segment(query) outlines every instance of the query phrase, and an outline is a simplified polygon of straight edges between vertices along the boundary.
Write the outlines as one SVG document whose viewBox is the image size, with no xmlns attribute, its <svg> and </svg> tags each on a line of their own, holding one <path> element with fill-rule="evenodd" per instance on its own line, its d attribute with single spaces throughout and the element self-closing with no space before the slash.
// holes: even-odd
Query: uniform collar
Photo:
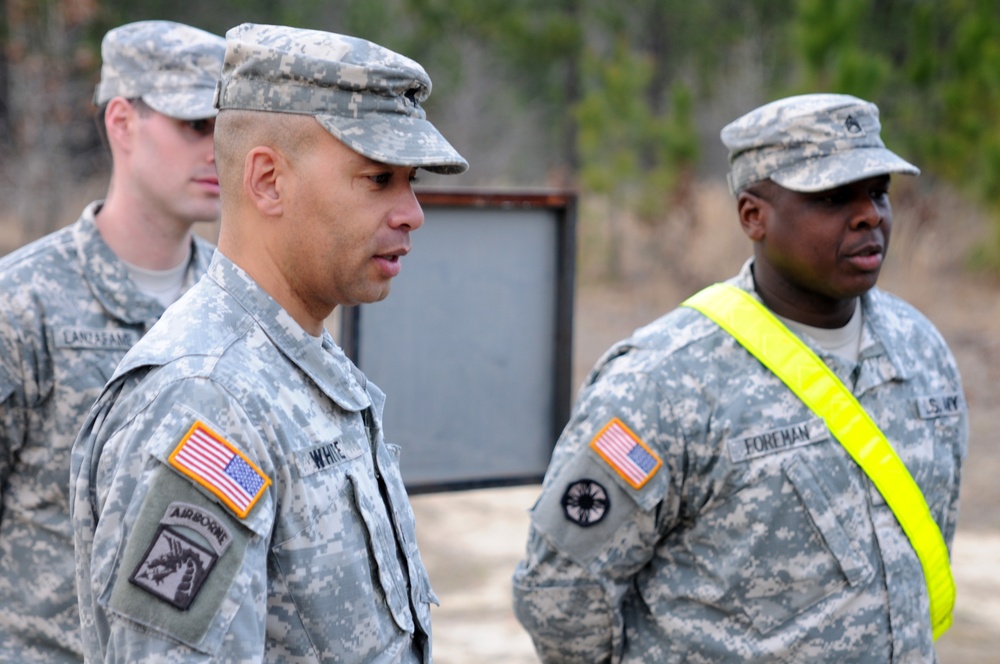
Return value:
<svg viewBox="0 0 1000 664">
<path fill-rule="evenodd" d="M 905 345 L 890 342 L 894 339 L 893 330 L 897 328 L 893 321 L 887 319 L 889 308 L 884 305 L 885 294 L 875 286 L 860 298 L 863 316 L 863 329 L 859 360 L 860 372 L 857 384 L 857 390 L 862 391 L 876 385 L 895 379 L 905 380 L 913 376 L 913 367 L 920 366 Z M 763 303 L 755 287 L 752 273 L 753 257 L 746 261 L 738 274 L 729 282 L 750 293 L 757 299 Z M 810 339 L 804 342 L 816 353 L 823 356 L 822 350 L 815 346 Z"/>
<path fill-rule="evenodd" d="M 104 201 L 95 201 L 87 206 L 78 222 L 73 227 L 73 237 L 85 280 L 93 294 L 110 316 L 126 324 L 150 326 L 163 314 L 164 308 L 153 298 L 140 292 L 131 279 L 124 264 L 114 253 L 101 236 L 96 224 L 95 217 Z M 183 290 L 190 288 L 207 269 L 211 253 L 209 245 L 203 241 L 195 240 L 193 244 L 189 266 Z"/>
<path fill-rule="evenodd" d="M 229 294 L 247 313 L 285 356 L 310 378 L 316 386 L 345 410 L 359 411 L 373 405 L 380 406 L 382 399 L 379 389 L 369 383 L 324 329 L 322 343 L 317 343 L 293 318 L 242 269 L 217 249 L 208 270 L 208 277 Z"/>
</svg>

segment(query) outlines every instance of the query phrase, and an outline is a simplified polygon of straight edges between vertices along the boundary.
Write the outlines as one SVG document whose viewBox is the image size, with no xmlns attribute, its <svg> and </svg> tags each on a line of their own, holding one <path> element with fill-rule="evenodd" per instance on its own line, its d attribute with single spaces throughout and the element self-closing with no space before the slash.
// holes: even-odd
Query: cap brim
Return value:
<svg viewBox="0 0 1000 664">
<path fill-rule="evenodd" d="M 366 118 L 353 119 L 331 114 L 316 114 L 317 121 L 336 138 L 356 152 L 375 161 L 391 165 L 417 167 L 441 174 L 459 174 L 468 170 L 468 163 L 448 142 L 429 121 L 411 116 L 383 114 Z"/>
<path fill-rule="evenodd" d="M 142 95 L 142 100 L 152 109 L 164 115 L 181 120 L 196 120 L 216 117 L 218 111 L 214 105 L 214 88 L 197 88 L 187 91 L 155 92 Z"/>
<path fill-rule="evenodd" d="M 784 168 L 771 174 L 770 179 L 784 188 L 794 191 L 808 193 L 827 190 L 864 179 L 881 175 L 896 173 L 919 175 L 920 170 L 886 148 L 857 148 L 848 151 L 798 162 L 792 166 Z"/>
</svg>

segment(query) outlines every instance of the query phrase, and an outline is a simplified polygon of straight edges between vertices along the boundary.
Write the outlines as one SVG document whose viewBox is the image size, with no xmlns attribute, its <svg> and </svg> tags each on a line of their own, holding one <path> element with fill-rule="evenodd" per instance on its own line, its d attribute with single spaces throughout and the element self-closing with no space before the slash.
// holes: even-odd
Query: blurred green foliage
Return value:
<svg viewBox="0 0 1000 664">
<path fill-rule="evenodd" d="M 471 75 L 490 75 L 514 108 L 530 109 L 543 137 L 535 153 L 522 156 L 552 175 L 546 182 L 574 186 L 614 201 L 614 208 L 654 222 L 702 165 L 708 134 L 699 119 L 724 99 L 735 109 L 710 132 L 717 137 L 721 124 L 756 105 L 789 94 L 822 91 L 850 93 L 877 102 L 883 114 L 885 142 L 922 168 L 927 181 L 940 180 L 957 186 L 1000 214 L 1000 9 L 996 0 L 632 0 L 614 3 L 595 0 L 219 0 L 184 4 L 174 0 L 7 0 L 0 21 L 0 92 L 0 146 L 13 156 L 30 147 L 18 139 L 18 106 L 11 101 L 11 70 L 26 63 L 30 50 L 48 51 L 51 62 L 71 52 L 78 64 L 62 75 L 96 77 L 101 35 L 116 24 L 147 18 L 175 19 L 220 33 L 243 21 L 286 24 L 348 33 L 371 39 L 419 60 L 433 75 L 436 85 L 430 108 L 446 105 Z M 489 72 L 470 73 L 463 60 L 468 49 L 476 48 Z M 56 33 L 76 42 L 56 49 L 50 43 Z M 463 146 L 474 158 L 477 146 Z M 738 98 L 732 87 L 747 87 Z M 520 118 L 508 117 L 512 131 Z"/>
</svg>

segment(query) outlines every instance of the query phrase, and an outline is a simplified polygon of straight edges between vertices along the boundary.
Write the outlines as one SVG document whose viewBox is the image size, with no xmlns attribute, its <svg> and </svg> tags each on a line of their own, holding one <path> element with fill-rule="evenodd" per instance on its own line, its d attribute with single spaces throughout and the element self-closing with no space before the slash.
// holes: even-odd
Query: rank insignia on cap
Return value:
<svg viewBox="0 0 1000 664">
<path fill-rule="evenodd" d="M 249 459 L 236 448 L 201 422 L 196 421 L 168 458 L 170 465 L 217 497 L 240 518 L 245 518 L 272 481 Z"/>
<path fill-rule="evenodd" d="M 601 484 L 589 479 L 582 479 L 569 484 L 560 502 L 567 519 L 583 527 L 588 527 L 596 524 L 604 518 L 610 506 L 610 500 L 605 489 Z"/>
<path fill-rule="evenodd" d="M 658 470 L 662 464 L 661 459 L 618 418 L 612 418 L 591 442 L 590 447 L 605 461 L 633 488 L 638 489 L 645 485 Z"/>
</svg>

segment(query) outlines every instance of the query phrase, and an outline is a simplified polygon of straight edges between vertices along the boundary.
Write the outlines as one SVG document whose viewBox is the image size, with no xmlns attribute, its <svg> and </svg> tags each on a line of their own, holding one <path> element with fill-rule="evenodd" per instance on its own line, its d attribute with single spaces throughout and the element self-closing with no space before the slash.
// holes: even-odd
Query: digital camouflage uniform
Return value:
<svg viewBox="0 0 1000 664">
<path fill-rule="evenodd" d="M 554 452 L 541 495 L 533 509 L 527 551 L 514 576 L 514 611 L 545 662 L 709 663 L 728 662 L 929 662 L 935 659 L 924 575 L 916 553 L 880 493 L 819 418 L 734 338 L 696 310 L 682 306 L 612 347 L 590 373 Z M 861 297 L 863 329 L 858 362 L 826 352 L 805 336 L 803 340 L 843 382 L 885 434 L 920 487 L 949 547 L 956 529 L 960 468 L 967 450 L 967 411 L 956 363 L 938 331 L 915 308 L 875 288 Z M 775 151 L 762 171 L 733 178 L 735 191 L 789 164 Z M 730 283 L 756 296 L 750 260 Z M 882 160 L 881 167 L 907 173 L 904 166 Z M 845 113 L 823 115 L 844 127 Z M 809 184 L 823 179 L 789 172 Z M 787 140 L 785 149 L 810 150 Z M 867 115 L 860 124 L 878 130 Z"/>
<path fill-rule="evenodd" d="M 75 224 L 28 245 L 0 260 L 0 484 L 3 488 L 0 509 L 0 662 L 38 662 L 80 661 L 79 617 L 73 584 L 74 568 L 67 481 L 71 445 L 89 409 L 125 353 L 164 312 L 161 303 L 137 291 L 125 269 L 95 229 L 94 214 L 100 203 L 92 203 Z M 187 288 L 207 270 L 212 248 L 202 240 L 196 240 L 186 280 Z"/>
<path fill-rule="evenodd" d="M 90 204 L 77 223 L 16 251 L 0 261 L 0 518 L 0 662 L 79 662 L 82 656 L 74 578 L 73 546 L 67 483 L 71 445 L 89 409 L 125 353 L 164 311 L 159 301 L 139 291 L 123 264 L 99 235 L 94 219 L 101 202 Z M 93 101 L 101 107 L 114 97 L 140 98 L 157 111 L 178 119 L 200 119 L 216 115 L 212 102 L 225 48 L 223 38 L 192 27 L 167 21 L 146 21 L 125 25 L 108 32 L 102 41 L 102 72 Z M 190 287 L 206 271 L 213 248 L 203 240 L 195 239 L 183 289 Z"/>
<path fill-rule="evenodd" d="M 431 587 L 417 551 L 412 514 L 399 473 L 398 448 L 386 443 L 380 424 L 384 395 L 363 377 L 328 336 L 321 342 L 311 337 L 240 269 L 218 253 L 207 277 L 176 305 L 130 354 L 81 433 L 73 465 L 73 495 L 79 560 L 78 577 L 89 657 L 122 663 L 161 654 L 173 661 L 211 657 L 216 662 L 305 661 L 424 661 L 429 649 Z M 211 478 L 187 475 L 170 459 L 196 423 L 223 438 L 248 469 L 252 507 L 246 515 L 222 501 Z M 178 600 L 189 560 L 197 558 L 187 607 Z M 173 559 L 147 547 L 163 538 L 174 538 L 177 555 Z M 139 585 L 130 579 L 147 571 L 161 580 Z M 199 515 L 188 523 L 170 518 L 178 509 Z M 214 536 L 192 527 L 196 520 Z"/>
<path fill-rule="evenodd" d="M 284 309 L 220 251 L 207 274 L 129 353 L 92 412 L 74 448 L 71 484 L 77 554 L 77 576 L 88 658 L 103 661 L 321 662 L 431 662 L 430 602 L 437 602 L 417 549 L 413 515 L 399 472 L 399 448 L 386 442 L 381 423 L 385 395 L 362 375 L 324 331 L 321 340 L 310 336 Z M 355 151 L 446 172 L 465 170 L 465 162 L 425 119 L 417 102 L 425 98 L 431 83 L 417 63 L 359 39 L 313 31 L 248 24 L 232 29 L 218 102 L 223 113 L 230 108 L 315 114 L 325 127 L 356 113 L 369 119 L 350 131 Z"/>
<path fill-rule="evenodd" d="M 694 310 L 682 307 L 613 347 L 595 367 L 557 446 L 541 497 L 533 510 L 528 554 L 515 575 L 516 610 L 546 661 L 564 662 L 926 662 L 934 658 L 921 563 L 880 494 L 822 423 L 792 392 L 723 330 Z M 949 544 L 956 525 L 959 469 L 966 452 L 967 418 L 958 370 L 940 335 L 922 315 L 898 299 L 874 288 L 862 298 L 865 329 L 858 365 L 822 351 L 804 339 L 847 386 L 887 436 L 917 482 Z M 625 424 L 663 463 L 638 490 L 589 445 L 613 417 Z M 566 503 L 567 489 L 577 482 L 593 482 L 606 497 L 605 505 L 593 500 L 586 523 Z M 754 293 L 748 265 L 732 283 Z"/>
</svg>

